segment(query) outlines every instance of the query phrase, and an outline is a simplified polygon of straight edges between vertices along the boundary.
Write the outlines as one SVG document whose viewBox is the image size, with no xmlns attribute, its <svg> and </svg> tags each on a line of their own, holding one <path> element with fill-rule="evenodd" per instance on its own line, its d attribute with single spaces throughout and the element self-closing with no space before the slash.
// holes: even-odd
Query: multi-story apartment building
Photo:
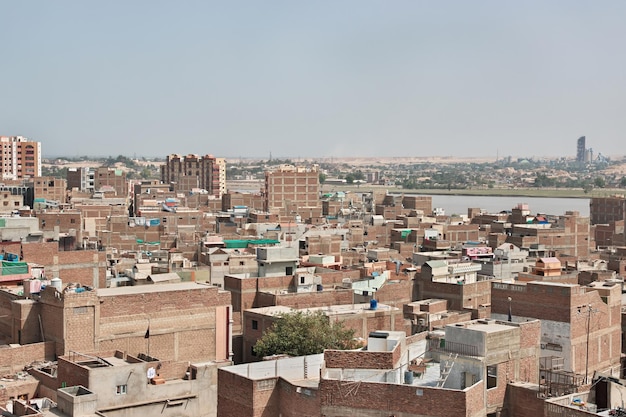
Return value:
<svg viewBox="0 0 626 417">
<path fill-rule="evenodd" d="M 592 197 L 590 203 L 590 216 L 591 224 L 595 225 L 598 224 L 608 224 L 614 221 L 622 221 L 626 220 L 626 198 L 620 194 L 608 197 Z"/>
<path fill-rule="evenodd" d="M 0 170 L 2 174 L 2 179 L 17 179 L 30 177 L 41 176 L 42 169 L 41 166 L 41 142 L 32 141 L 22 136 L 0 136 L 0 155 L 1 159 Z"/>
<path fill-rule="evenodd" d="M 68 169 L 66 178 L 67 182 L 67 188 L 70 190 L 76 188 L 80 191 L 93 193 L 95 190 L 95 172 L 93 168 L 89 167 L 83 167 L 79 168 L 70 168 Z"/>
<path fill-rule="evenodd" d="M 296 212 L 304 217 L 306 210 L 301 213 L 305 208 L 310 208 L 321 212 L 321 203 L 319 195 L 320 188 L 318 166 L 313 164 L 310 168 L 290 165 L 281 165 L 277 170 L 265 172 L 265 180 L 263 188 L 264 206 L 264 211 L 282 211 L 286 214 L 291 214 L 291 212 Z"/>
<path fill-rule="evenodd" d="M 209 194 L 219 197 L 226 193 L 226 163 L 224 158 L 217 158 L 212 155 L 201 156 L 190 154 L 186 156 L 182 156 L 175 154 L 171 154 L 166 157 L 166 163 L 161 166 L 161 181 L 173 185 L 175 191 L 188 191 L 194 188 L 198 188 L 206 190 Z"/>
<path fill-rule="evenodd" d="M 66 199 L 66 180 L 47 176 L 45 177 L 40 177 L 32 178 L 32 180 L 26 181 L 26 186 L 33 186 L 35 202 L 42 203 L 40 208 L 44 208 L 65 203 Z"/>
<path fill-rule="evenodd" d="M 94 185 L 96 190 L 100 190 L 106 186 L 111 187 L 115 190 L 117 197 L 125 198 L 128 194 L 128 184 L 126 180 L 126 173 L 120 169 L 113 169 L 105 167 L 98 167 L 95 173 Z"/>
</svg>

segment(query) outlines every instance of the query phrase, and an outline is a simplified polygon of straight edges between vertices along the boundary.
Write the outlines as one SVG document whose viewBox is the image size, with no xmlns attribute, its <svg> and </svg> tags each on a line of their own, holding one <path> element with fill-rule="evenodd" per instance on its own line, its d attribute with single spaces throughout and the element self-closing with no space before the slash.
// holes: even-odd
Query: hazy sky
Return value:
<svg viewBox="0 0 626 417">
<path fill-rule="evenodd" d="M 20 1 L 0 0 L 0 135 L 21 135 L 42 142 L 44 156 L 114 155 L 163 156 L 172 153 L 212 154 L 225 157 L 280 157 L 401 156 L 575 156 L 577 137 L 587 135 L 587 146 L 606 155 L 626 155 L 626 1 L 396 1 L 343 0 L 323 1 Z"/>
</svg>

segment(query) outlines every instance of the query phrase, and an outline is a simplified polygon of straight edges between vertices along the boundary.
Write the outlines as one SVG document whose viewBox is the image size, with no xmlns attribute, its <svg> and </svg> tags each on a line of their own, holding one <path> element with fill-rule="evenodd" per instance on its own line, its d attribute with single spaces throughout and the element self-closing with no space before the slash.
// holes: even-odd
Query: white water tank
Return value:
<svg viewBox="0 0 626 417">
<path fill-rule="evenodd" d="M 62 292 L 62 281 L 60 278 L 56 277 L 56 278 L 51 279 L 50 284 L 52 287 L 56 288 L 57 291 Z"/>
</svg>

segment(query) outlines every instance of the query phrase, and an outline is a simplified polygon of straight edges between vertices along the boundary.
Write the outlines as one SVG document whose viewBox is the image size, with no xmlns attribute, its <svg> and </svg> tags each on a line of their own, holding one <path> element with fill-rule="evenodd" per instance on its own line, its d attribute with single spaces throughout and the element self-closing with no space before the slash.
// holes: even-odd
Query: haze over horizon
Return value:
<svg viewBox="0 0 626 417">
<path fill-rule="evenodd" d="M 213 154 L 220 157 L 293 158 L 428 156 L 473 157 L 575 157 L 577 137 L 585 135 L 595 155 L 624 155 L 625 118 L 620 113 L 626 106 L 626 55 L 619 52 L 626 37 L 626 3 L 619 1 L 440 2 L 398 1 L 287 2 L 135 1 L 86 2 L 62 0 L 53 2 L 3 2 L 0 6 L 3 21 L 0 120 L 0 136 L 21 135 L 41 142 L 44 155 L 67 156 L 130 155 L 163 157 L 171 153 Z"/>
</svg>

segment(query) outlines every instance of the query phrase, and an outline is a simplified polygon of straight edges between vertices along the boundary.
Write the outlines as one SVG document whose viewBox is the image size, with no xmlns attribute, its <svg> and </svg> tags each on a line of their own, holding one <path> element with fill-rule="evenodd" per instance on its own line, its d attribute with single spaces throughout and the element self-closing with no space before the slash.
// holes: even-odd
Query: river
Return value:
<svg viewBox="0 0 626 417">
<path fill-rule="evenodd" d="M 490 213 L 495 213 L 505 210 L 509 211 L 520 203 L 528 204 L 531 214 L 536 214 L 538 213 L 556 215 L 563 215 L 567 211 L 578 211 L 582 217 L 588 217 L 590 213 L 589 198 L 557 198 L 535 197 L 521 197 L 475 196 L 447 195 L 432 195 L 432 204 L 433 208 L 440 207 L 444 209 L 446 215 L 457 214 L 467 214 L 467 209 L 471 207 L 483 209 Z"/>
</svg>

